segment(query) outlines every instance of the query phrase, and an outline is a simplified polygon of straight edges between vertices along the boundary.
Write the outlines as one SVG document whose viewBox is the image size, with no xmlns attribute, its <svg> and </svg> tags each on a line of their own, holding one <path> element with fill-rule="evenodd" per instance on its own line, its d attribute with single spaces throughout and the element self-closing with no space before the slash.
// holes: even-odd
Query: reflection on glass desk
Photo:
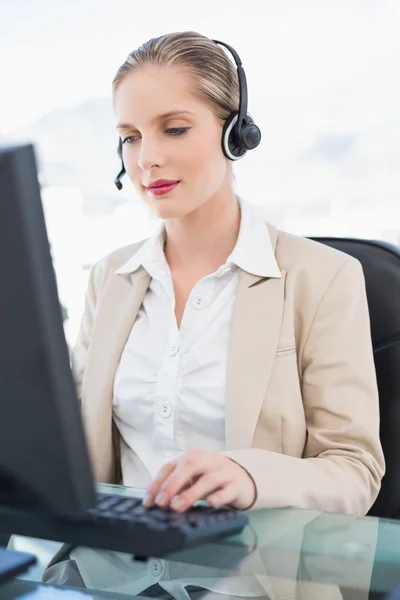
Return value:
<svg viewBox="0 0 400 600">
<path fill-rule="evenodd" d="M 64 584 L 81 592 L 90 592 L 83 587 L 85 583 L 95 598 L 124 598 L 144 595 L 163 599 L 194 600 L 205 597 L 209 600 L 225 600 L 229 597 L 258 597 L 266 599 L 298 600 L 302 598 L 320 600 L 386 598 L 395 593 L 397 586 L 400 599 L 400 522 L 368 517 L 363 518 L 288 508 L 252 511 L 248 513 L 250 523 L 242 534 L 169 555 L 167 560 L 151 559 L 144 563 L 135 562 L 130 555 L 87 548 L 75 548 L 67 558 L 75 560 L 81 575 L 82 584 L 66 580 Z M 34 583 L 40 581 L 43 570 L 61 544 L 42 540 L 14 536 L 9 544 L 14 548 L 37 554 L 40 564 L 40 570 L 33 571 L 0 589 L 0 600 L 19 598 L 31 599 L 22 595 L 30 590 L 50 592 L 50 588 Z M 104 492 L 143 497 L 144 490 L 119 486 L 99 485 L 98 490 Z M 33 600 L 40 600 L 40 596 L 31 596 Z M 200 588 L 211 591 L 201 593 Z"/>
</svg>

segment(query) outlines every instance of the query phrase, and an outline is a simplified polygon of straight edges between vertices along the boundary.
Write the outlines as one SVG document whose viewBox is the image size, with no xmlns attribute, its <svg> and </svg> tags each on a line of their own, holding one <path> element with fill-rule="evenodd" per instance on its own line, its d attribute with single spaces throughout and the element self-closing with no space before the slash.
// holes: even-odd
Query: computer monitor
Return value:
<svg viewBox="0 0 400 600">
<path fill-rule="evenodd" d="M 0 147 L 0 427 L 0 506 L 24 507 L 78 515 L 95 504 L 95 487 L 80 414 L 80 409 L 71 370 L 68 350 L 64 334 L 60 305 L 41 199 L 34 148 L 31 144 Z"/>
</svg>

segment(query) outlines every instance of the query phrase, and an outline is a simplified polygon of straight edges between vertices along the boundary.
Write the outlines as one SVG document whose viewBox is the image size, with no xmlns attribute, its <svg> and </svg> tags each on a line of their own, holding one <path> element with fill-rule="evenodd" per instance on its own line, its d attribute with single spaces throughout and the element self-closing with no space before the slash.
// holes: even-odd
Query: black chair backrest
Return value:
<svg viewBox="0 0 400 600">
<path fill-rule="evenodd" d="M 370 315 L 375 364 L 380 398 L 380 412 L 381 418 L 380 435 L 386 462 L 386 473 L 383 479 L 380 493 L 369 514 L 382 517 L 400 518 L 400 247 L 384 242 L 360 239 L 315 237 L 313 239 L 342 251 L 358 259 L 363 266 Z"/>
</svg>

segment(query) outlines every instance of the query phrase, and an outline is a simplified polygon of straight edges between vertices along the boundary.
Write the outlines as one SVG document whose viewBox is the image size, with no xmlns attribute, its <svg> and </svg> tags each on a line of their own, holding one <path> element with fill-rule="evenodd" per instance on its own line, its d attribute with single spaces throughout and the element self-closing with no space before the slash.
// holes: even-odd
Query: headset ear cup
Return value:
<svg viewBox="0 0 400 600">
<path fill-rule="evenodd" d="M 240 133 L 241 133 L 241 138 L 240 142 L 241 146 L 248 150 L 254 149 L 260 144 L 261 138 L 261 132 L 258 126 L 254 122 L 248 114 L 247 117 L 247 121 Z"/>
<path fill-rule="evenodd" d="M 243 157 L 246 151 L 239 144 L 237 138 L 235 134 L 235 126 L 238 117 L 238 113 L 234 112 L 225 122 L 222 133 L 222 149 L 225 156 L 230 160 L 234 161 L 239 159 Z"/>
<path fill-rule="evenodd" d="M 222 132 L 221 143 L 223 152 L 226 158 L 232 160 L 230 153 L 228 142 L 228 138 L 230 134 L 231 128 L 234 124 L 235 116 L 237 120 L 237 113 L 232 113 L 225 121 Z"/>
</svg>

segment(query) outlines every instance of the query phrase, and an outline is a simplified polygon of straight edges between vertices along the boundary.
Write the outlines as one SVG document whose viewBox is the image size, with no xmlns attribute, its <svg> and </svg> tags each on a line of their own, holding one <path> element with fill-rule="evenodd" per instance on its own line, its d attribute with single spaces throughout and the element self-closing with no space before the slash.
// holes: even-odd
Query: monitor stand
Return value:
<svg viewBox="0 0 400 600">
<path fill-rule="evenodd" d="M 37 563 L 36 556 L 26 553 L 12 550 L 8 550 L 4 548 L 0 548 L 0 584 L 4 583 L 9 580 L 14 578 L 28 570 L 29 568 Z"/>
</svg>

